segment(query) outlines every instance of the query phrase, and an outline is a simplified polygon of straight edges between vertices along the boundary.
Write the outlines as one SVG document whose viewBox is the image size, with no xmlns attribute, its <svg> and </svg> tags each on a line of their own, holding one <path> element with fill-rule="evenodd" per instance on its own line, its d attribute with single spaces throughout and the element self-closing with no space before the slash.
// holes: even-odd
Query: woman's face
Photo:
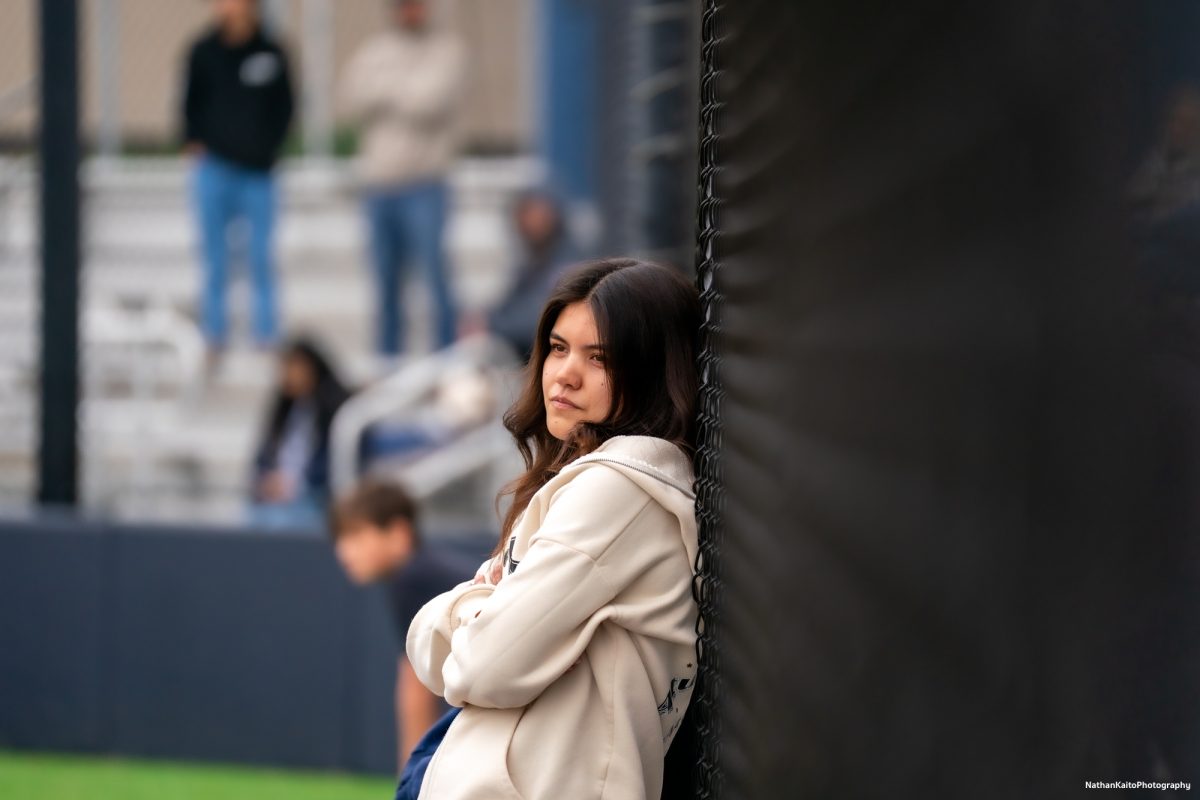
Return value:
<svg viewBox="0 0 1200 800">
<path fill-rule="evenodd" d="M 548 430 L 557 439 L 565 439 L 576 425 L 582 422 L 599 422 L 607 417 L 612 403 L 611 392 L 595 320 L 588 303 L 581 301 L 565 306 L 553 326 L 548 344 L 549 351 L 542 370 L 542 387 Z"/>
</svg>

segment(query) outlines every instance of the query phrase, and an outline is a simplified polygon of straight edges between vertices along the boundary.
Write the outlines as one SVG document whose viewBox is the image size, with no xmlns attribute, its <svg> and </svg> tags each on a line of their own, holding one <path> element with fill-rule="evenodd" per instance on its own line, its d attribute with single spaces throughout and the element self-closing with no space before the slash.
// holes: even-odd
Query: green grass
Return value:
<svg viewBox="0 0 1200 800">
<path fill-rule="evenodd" d="M 0 798 L 7 800 L 240 800 L 387 800 L 395 793 L 392 779 L 327 773 L 68 756 L 0 752 Z"/>
</svg>

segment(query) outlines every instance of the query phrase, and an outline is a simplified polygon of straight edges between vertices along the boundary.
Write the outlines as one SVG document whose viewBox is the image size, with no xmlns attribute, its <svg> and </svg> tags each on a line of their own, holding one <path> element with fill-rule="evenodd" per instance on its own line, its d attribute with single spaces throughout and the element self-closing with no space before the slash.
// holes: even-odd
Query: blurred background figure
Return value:
<svg viewBox="0 0 1200 800">
<path fill-rule="evenodd" d="M 1200 92 L 1194 84 L 1183 84 L 1174 89 L 1167 100 L 1161 136 L 1133 178 L 1131 191 L 1136 213 L 1135 219 L 1141 239 L 1142 269 L 1157 298 L 1161 299 L 1193 297 L 1200 293 Z"/>
<path fill-rule="evenodd" d="M 311 340 L 297 339 L 285 346 L 280 355 L 278 386 L 272 401 L 262 441 L 257 451 L 252 491 L 254 521 L 269 527 L 315 527 L 321 519 L 329 490 L 329 437 L 334 416 L 350 394 L 319 347 Z"/>
<path fill-rule="evenodd" d="M 427 0 L 392 0 L 390 27 L 367 40 L 350 60 L 342 76 L 340 94 L 343 107 L 360 128 L 359 176 L 365 191 L 364 206 L 370 233 L 370 253 L 377 282 L 377 346 L 383 354 L 394 355 L 405 351 L 406 319 L 400 291 L 407 268 L 416 263 L 432 296 L 435 316 L 434 341 L 439 348 L 451 344 L 456 336 L 455 306 L 443 251 L 443 234 L 447 205 L 446 176 L 456 154 L 458 113 L 465 85 L 465 50 L 458 37 L 435 26 Z"/>
<path fill-rule="evenodd" d="M 513 222 L 518 244 L 518 257 L 515 273 L 517 278 L 506 296 L 480 321 L 481 325 L 510 344 L 525 362 L 531 353 L 539 313 L 554 285 L 569 265 L 574 255 L 568 236 L 563 207 L 557 196 L 547 189 L 532 189 L 519 195 L 514 205 Z"/>
<path fill-rule="evenodd" d="M 265 348 L 275 343 L 278 327 L 272 243 L 276 212 L 276 188 L 272 170 L 284 141 L 293 114 L 293 98 L 286 54 L 262 29 L 257 0 L 210 0 L 214 26 L 194 43 L 188 57 L 183 112 L 185 149 L 194 156 L 193 194 L 201 241 L 204 272 L 201 305 L 202 328 L 213 359 L 227 344 L 226 292 L 230 261 L 230 234 L 235 221 L 246 229 L 238 231 L 238 243 L 245 252 L 254 291 L 253 333 L 256 344 Z"/>
<path fill-rule="evenodd" d="M 381 481 L 366 481 L 337 502 L 331 517 L 331 534 L 338 560 L 349 578 L 357 584 L 386 583 L 398 649 L 395 701 L 398 753 L 398 765 L 402 768 L 412 747 L 446 709 L 444 703 L 421 684 L 405 656 L 405 639 L 413 617 L 428 600 L 471 578 L 484 555 L 477 559 L 443 548 L 439 549 L 425 544 L 419 532 L 416 504 L 398 484 Z"/>
</svg>

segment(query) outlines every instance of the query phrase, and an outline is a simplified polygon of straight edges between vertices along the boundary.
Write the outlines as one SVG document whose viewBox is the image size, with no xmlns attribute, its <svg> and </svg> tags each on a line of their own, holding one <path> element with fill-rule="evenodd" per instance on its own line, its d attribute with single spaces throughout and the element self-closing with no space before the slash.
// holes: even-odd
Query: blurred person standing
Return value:
<svg viewBox="0 0 1200 800">
<path fill-rule="evenodd" d="M 447 205 L 446 177 L 458 148 L 457 121 L 465 84 L 466 58 L 464 45 L 456 36 L 433 25 L 427 0 L 391 0 L 391 25 L 365 42 L 350 60 L 341 79 L 339 99 L 345 113 L 360 127 L 359 172 L 365 195 L 364 206 L 370 232 L 370 252 L 378 285 L 378 349 L 392 356 L 404 351 L 406 327 L 400 293 L 406 266 L 416 261 L 429 287 L 436 313 L 434 340 L 439 348 L 453 343 L 456 332 L 456 312 L 441 244 Z"/>
<path fill-rule="evenodd" d="M 320 524 L 329 492 L 329 441 L 333 418 L 350 394 L 327 358 L 315 342 L 301 338 L 292 341 L 281 351 L 278 382 L 263 435 L 255 456 L 252 495 L 252 520 L 263 527 L 315 527 Z"/>
<path fill-rule="evenodd" d="M 228 328 L 226 292 L 230 258 L 230 232 L 235 222 L 244 222 L 248 230 L 246 246 L 253 292 L 253 336 L 258 347 L 272 347 L 278 336 L 278 315 L 274 276 L 273 235 L 277 206 L 277 191 L 273 170 L 293 116 L 293 93 L 286 52 L 263 31 L 258 0 L 209 0 L 214 24 L 194 42 L 188 55 L 183 110 L 185 150 L 195 158 L 191 185 L 200 236 L 204 269 L 200 319 L 212 360 L 227 346 Z"/>
</svg>

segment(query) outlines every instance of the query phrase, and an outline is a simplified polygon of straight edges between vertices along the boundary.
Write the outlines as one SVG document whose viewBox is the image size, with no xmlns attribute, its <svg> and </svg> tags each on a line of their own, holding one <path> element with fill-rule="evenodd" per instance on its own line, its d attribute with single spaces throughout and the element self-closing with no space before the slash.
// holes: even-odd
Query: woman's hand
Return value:
<svg viewBox="0 0 1200 800">
<path fill-rule="evenodd" d="M 504 561 L 503 556 L 497 556 L 492 559 L 486 571 L 477 573 L 472 580 L 472 585 L 485 584 L 495 585 L 499 583 L 503 576 L 503 565 Z M 481 612 L 477 610 L 475 617 L 479 616 Z"/>
<path fill-rule="evenodd" d="M 502 556 L 497 556 L 491 560 L 488 570 L 476 574 L 471 584 L 479 584 L 484 583 L 496 585 L 502 580 L 504 572 L 503 568 L 504 560 Z"/>
</svg>

